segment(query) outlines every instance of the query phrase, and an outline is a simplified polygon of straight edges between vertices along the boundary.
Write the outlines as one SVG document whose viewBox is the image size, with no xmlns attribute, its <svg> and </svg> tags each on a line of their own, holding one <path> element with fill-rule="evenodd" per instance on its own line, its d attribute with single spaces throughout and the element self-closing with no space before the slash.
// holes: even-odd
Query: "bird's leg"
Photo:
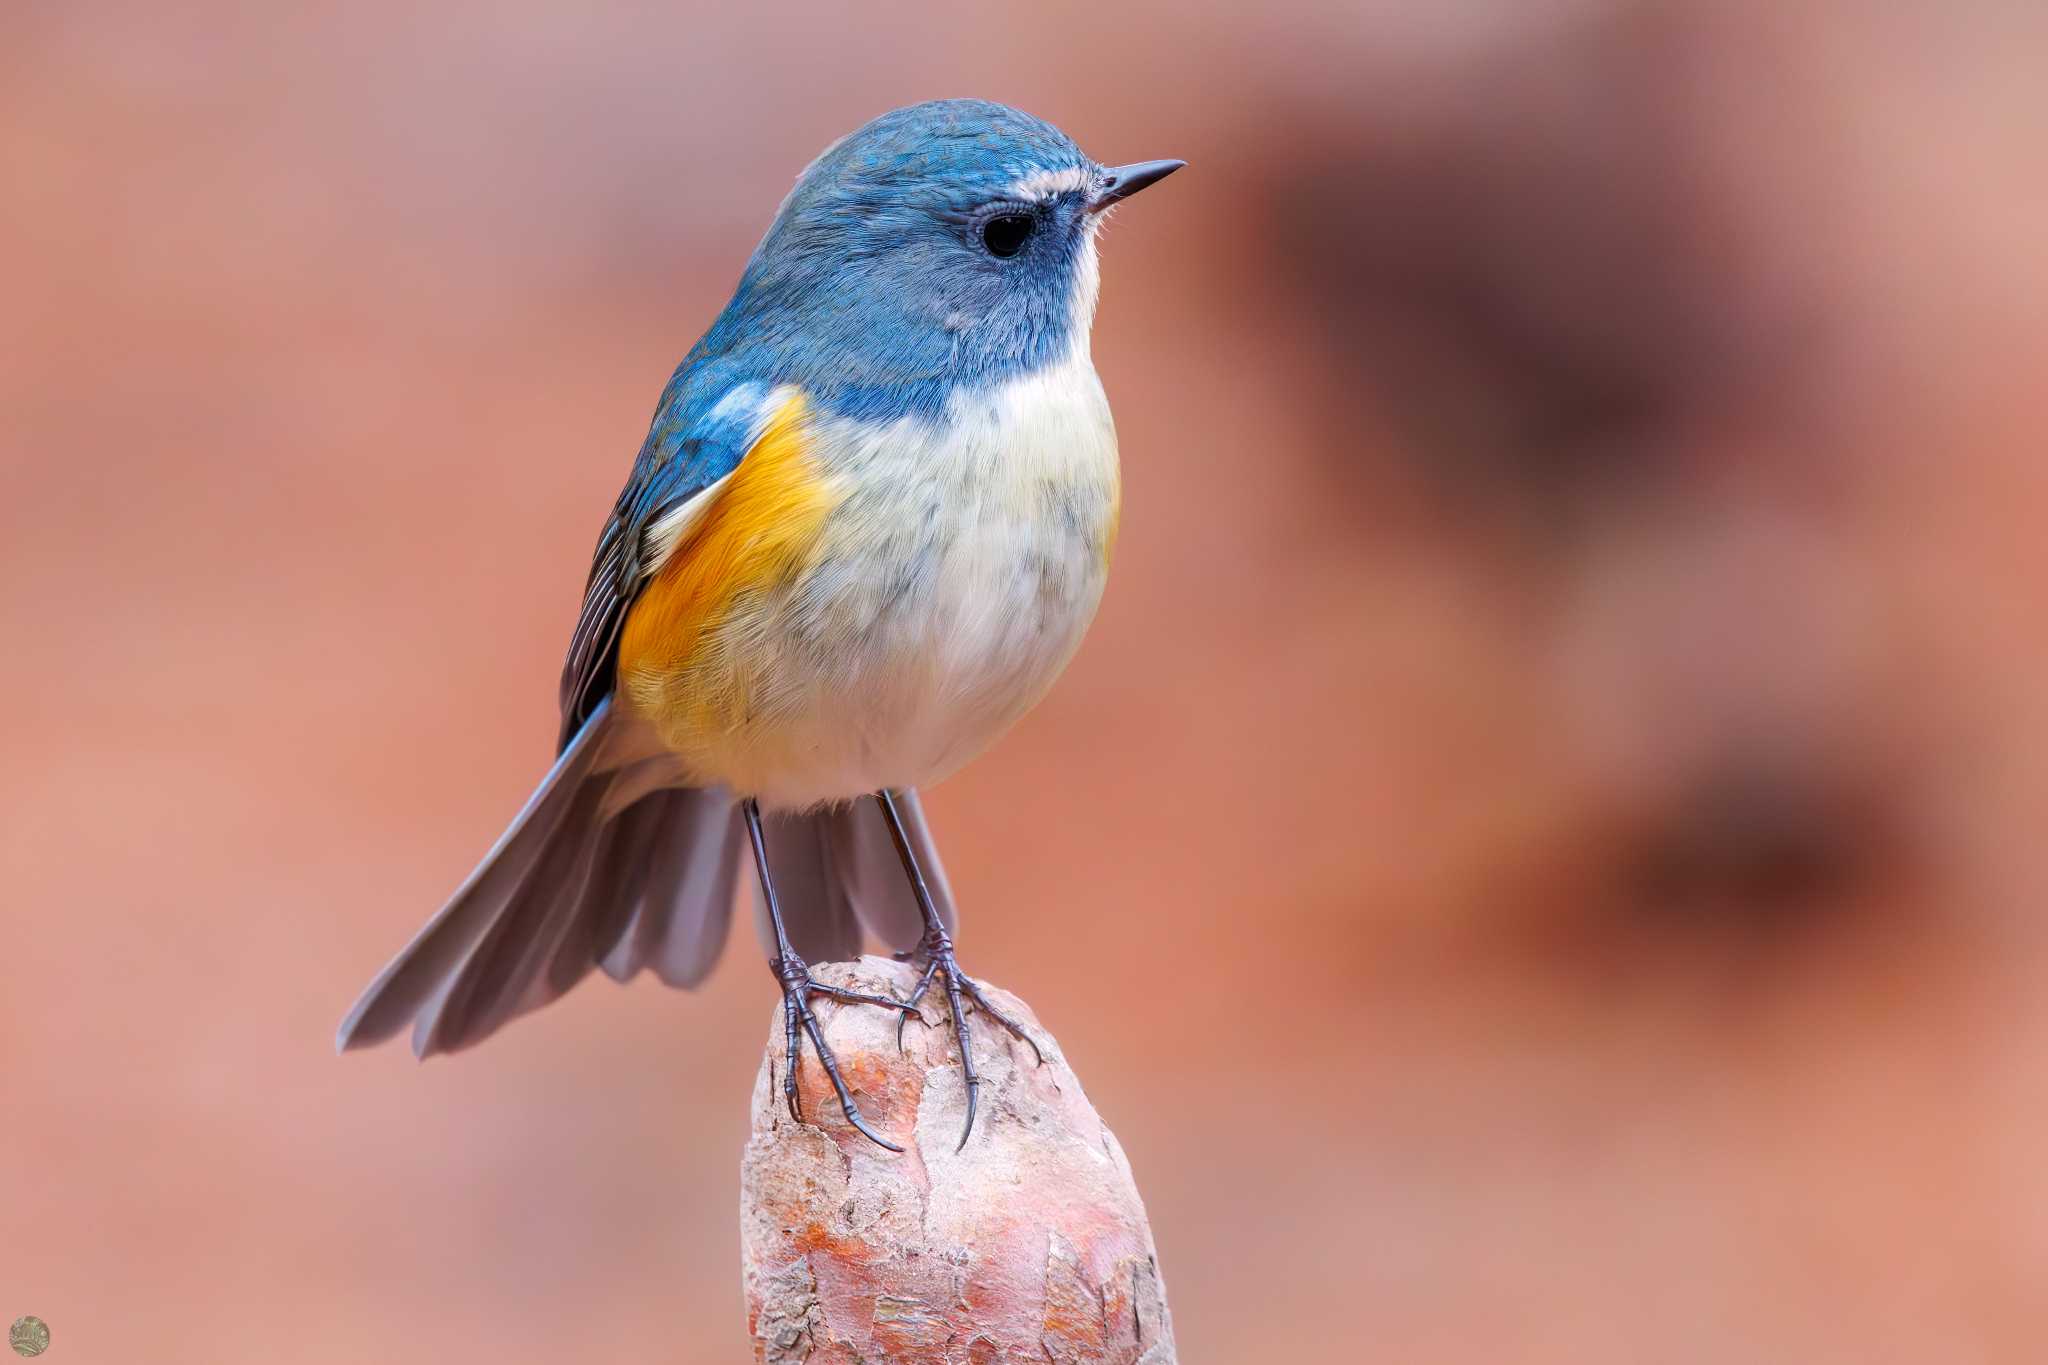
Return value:
<svg viewBox="0 0 2048 1365">
<path fill-rule="evenodd" d="M 959 969 L 951 939 L 939 915 L 891 792 L 885 789 L 875 793 L 926 926 L 918 951 L 926 963 L 909 1001 L 917 1006 L 937 978 L 943 978 L 955 1035 L 960 1050 L 967 1095 L 966 1121 L 957 1151 L 964 1148 L 975 1122 L 981 1080 L 974 1065 L 962 996 L 1031 1048 L 1039 1066 L 1045 1061 L 1041 1048 L 1022 1025 L 992 1004 L 976 982 Z M 899 1020 L 899 1044 L 904 1020 Z"/>
<path fill-rule="evenodd" d="M 878 1135 L 866 1123 L 841 1076 L 836 1057 L 826 1043 L 807 999 L 814 993 L 847 1003 L 872 1004 L 916 1015 L 915 1004 L 847 990 L 811 979 L 808 965 L 794 951 L 786 931 L 768 865 L 758 803 L 750 797 L 743 802 L 743 810 L 766 903 L 776 939 L 777 956 L 768 964 L 782 988 L 786 1047 L 786 1060 L 782 1088 L 791 1119 L 802 1123 L 797 1076 L 800 1054 L 799 1030 L 809 1037 L 850 1124 L 867 1138 L 888 1150 L 900 1152 L 904 1149 Z"/>
</svg>

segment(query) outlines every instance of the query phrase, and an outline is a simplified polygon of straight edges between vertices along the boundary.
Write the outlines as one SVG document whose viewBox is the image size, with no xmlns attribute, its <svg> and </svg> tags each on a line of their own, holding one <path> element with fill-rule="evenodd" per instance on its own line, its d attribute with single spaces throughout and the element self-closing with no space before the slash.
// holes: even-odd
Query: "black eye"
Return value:
<svg viewBox="0 0 2048 1365">
<path fill-rule="evenodd" d="M 1035 227 L 1035 221 L 1031 216 L 1022 214 L 1006 214 L 991 219 L 981 227 L 981 242 L 991 254 L 1000 258 L 1013 257 L 1022 249 Z"/>
</svg>

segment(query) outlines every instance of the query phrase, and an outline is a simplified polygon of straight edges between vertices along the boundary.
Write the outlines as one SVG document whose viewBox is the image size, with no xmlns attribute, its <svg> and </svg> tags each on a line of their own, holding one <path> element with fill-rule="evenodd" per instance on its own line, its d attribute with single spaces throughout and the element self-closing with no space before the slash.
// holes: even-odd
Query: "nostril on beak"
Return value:
<svg viewBox="0 0 2048 1365">
<path fill-rule="evenodd" d="M 1176 158 L 1129 164 L 1108 168 L 1099 187 L 1087 206 L 1092 211 L 1099 211 L 1133 195 L 1185 166 L 1185 162 Z"/>
</svg>

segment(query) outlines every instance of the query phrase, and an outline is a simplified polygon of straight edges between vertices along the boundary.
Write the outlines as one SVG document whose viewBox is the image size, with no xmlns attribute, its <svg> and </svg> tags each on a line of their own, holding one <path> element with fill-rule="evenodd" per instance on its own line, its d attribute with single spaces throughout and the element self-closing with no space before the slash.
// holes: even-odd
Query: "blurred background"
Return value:
<svg viewBox="0 0 2048 1365">
<path fill-rule="evenodd" d="M 1128 481 L 1117 577 L 1069 677 L 1009 741 L 928 799 L 969 918 L 969 965 L 1034 1003 L 1129 1151 L 1152 1214 L 1185 1359 L 1216 1362 L 2039 1361 L 2048 1324 L 2048 460 L 2047 10 L 2018 0 L 1746 0 L 963 7 L 135 3 L 12 2 L 0 27 L 0 872 L 0 1315 L 46 1318 L 55 1362 L 742 1360 L 735 1169 L 774 988 L 742 933 L 705 994 L 593 984 L 453 1063 L 330 1052 L 339 1015 L 496 836 L 552 753 L 555 678 L 594 537 L 670 369 L 717 310 L 792 176 L 829 140 L 892 105 L 973 93 L 1049 116 L 1105 161 L 1179 155 L 1193 164 L 1110 229 L 1095 357 L 1117 411 Z"/>
</svg>

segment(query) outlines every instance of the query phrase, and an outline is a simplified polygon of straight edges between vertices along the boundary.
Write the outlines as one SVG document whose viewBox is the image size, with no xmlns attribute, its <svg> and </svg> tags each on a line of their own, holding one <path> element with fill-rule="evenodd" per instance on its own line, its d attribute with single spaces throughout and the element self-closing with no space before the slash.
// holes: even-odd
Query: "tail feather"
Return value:
<svg viewBox="0 0 2048 1365">
<path fill-rule="evenodd" d="M 863 798 L 845 805 L 810 812 L 765 816 L 763 834 L 787 929 L 797 953 L 809 962 L 848 960 L 859 953 L 863 929 L 895 952 L 915 950 L 923 935 L 924 920 L 879 802 Z M 955 903 L 916 791 L 896 792 L 896 806 L 934 904 L 949 931 L 958 926 Z M 774 953 L 772 929 L 757 891 L 755 898 L 756 924 L 766 951 Z"/>
<path fill-rule="evenodd" d="M 617 721 L 608 701 L 593 713 L 482 864 L 364 993 L 341 1025 L 336 1043 L 342 1050 L 375 1044 L 412 1026 L 413 1049 L 420 1057 L 471 1047 L 512 1020 L 557 998 L 599 967 L 621 982 L 650 967 L 669 986 L 694 987 L 710 972 L 726 943 L 743 851 L 741 824 L 731 796 L 722 790 L 671 786 L 676 774 L 663 755 L 650 758 L 628 722 Z M 863 929 L 895 950 L 910 951 L 922 937 L 923 921 L 879 805 L 865 799 L 839 808 L 767 818 L 763 837 L 793 946 L 809 962 L 848 960 L 861 950 Z M 912 845 L 943 921 L 956 925 L 955 906 L 915 792 L 896 797 Z M 762 944 L 773 955 L 774 936 L 757 904 Z"/>
<path fill-rule="evenodd" d="M 679 842 L 667 851 L 676 868 L 666 883 L 667 907 L 650 901 L 647 912 L 655 916 L 660 933 L 654 938 L 647 961 L 660 980 L 673 987 L 694 987 L 708 975 L 723 950 L 732 921 L 732 915 L 693 916 L 679 912 L 676 907 L 694 904 L 734 905 L 743 857 L 743 837 L 737 810 L 724 792 L 693 790 L 674 794 L 704 808 L 701 814 L 678 816 L 671 828 L 687 829 L 695 842 L 686 847 Z"/>
<path fill-rule="evenodd" d="M 489 931 L 563 821 L 595 765 L 609 705 L 601 707 L 562 754 L 497 843 L 447 903 L 394 958 L 359 999 L 337 1031 L 337 1048 L 343 1050 L 375 1044 L 398 1034 L 441 991 L 448 977 Z"/>
<path fill-rule="evenodd" d="M 612 819 L 616 835 L 613 844 L 603 852 L 587 892 L 593 911 L 579 923 L 582 931 L 556 951 L 549 978 L 565 991 L 591 965 L 601 967 L 638 920 L 663 859 L 664 834 L 673 820 L 667 793 L 658 792 L 645 797 Z"/>
<path fill-rule="evenodd" d="M 719 957 L 729 932 L 731 914 L 688 914 L 684 907 L 703 905 L 729 907 L 734 903 L 742 850 L 737 816 L 729 797 L 722 791 L 689 788 L 655 792 L 626 813 L 628 817 L 642 814 L 658 836 L 646 863 L 645 890 L 632 902 L 615 906 L 616 922 L 593 944 L 593 953 L 606 973 L 622 983 L 650 965 L 665 984 L 687 988 L 701 983 Z"/>
<path fill-rule="evenodd" d="M 899 853 L 878 802 L 866 798 L 828 814 L 836 864 L 854 910 L 868 932 L 895 951 L 906 952 L 915 948 L 923 935 L 923 917 L 906 876 Z M 916 790 L 895 792 L 896 807 L 936 909 L 950 932 L 957 928 L 957 908 Z"/>
<path fill-rule="evenodd" d="M 600 847 L 610 842 L 614 827 L 595 821 L 606 782 L 602 777 L 585 781 L 560 829 L 490 928 L 446 978 L 441 989 L 414 1022 L 413 1051 L 420 1057 L 459 1050 L 479 1041 L 516 1012 L 530 989 L 541 981 L 554 947 L 578 912 Z"/>
<path fill-rule="evenodd" d="M 832 829 L 837 811 L 799 814 L 771 814 L 764 817 L 763 840 L 785 927 L 796 953 L 808 962 L 847 961 L 860 955 L 861 925 L 834 855 Z M 757 885 L 754 899 L 756 927 L 765 948 L 773 955 L 775 936 Z"/>
<path fill-rule="evenodd" d="M 412 1025 L 414 1053 L 422 1057 L 472 1046 L 511 1020 L 557 998 L 601 964 L 622 981 L 650 963 L 672 984 L 693 985 L 708 973 L 723 945 L 730 921 L 739 849 L 730 797 L 721 792 L 658 787 L 659 770 L 643 760 L 618 761 L 634 744 L 617 732 L 608 703 L 593 714 L 490 854 L 445 906 L 369 987 L 342 1024 L 336 1041 L 342 1050 L 375 1044 Z"/>
</svg>

